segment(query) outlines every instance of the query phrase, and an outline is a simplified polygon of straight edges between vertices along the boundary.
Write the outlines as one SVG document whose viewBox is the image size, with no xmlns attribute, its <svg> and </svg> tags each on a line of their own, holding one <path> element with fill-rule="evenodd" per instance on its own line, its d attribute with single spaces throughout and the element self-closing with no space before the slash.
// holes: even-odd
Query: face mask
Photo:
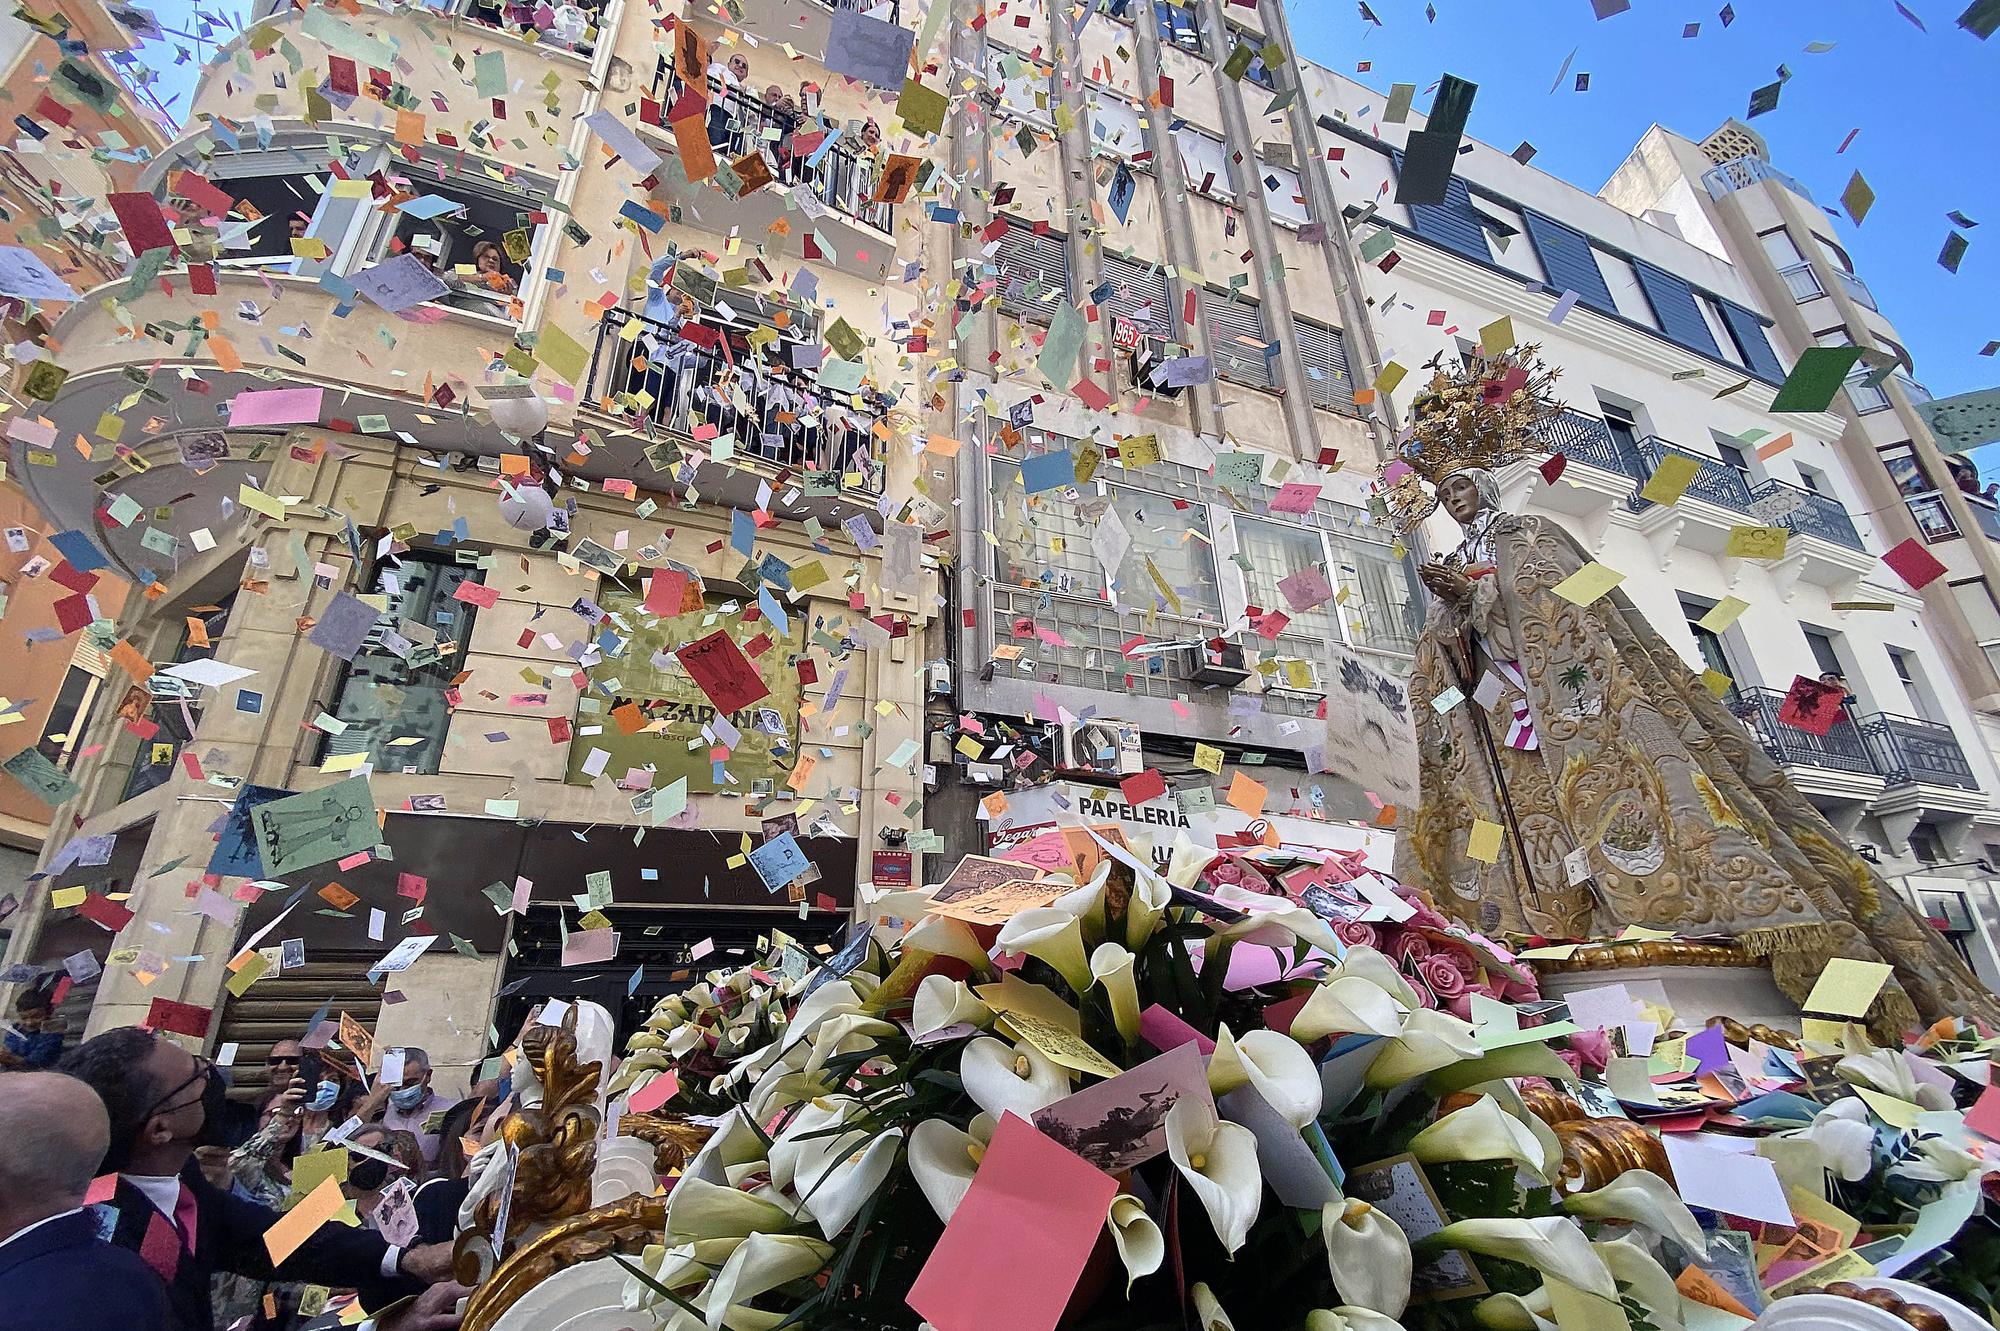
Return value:
<svg viewBox="0 0 2000 1331">
<path fill-rule="evenodd" d="M 226 1121 L 228 1083 L 220 1069 L 210 1067 L 202 1094 L 203 1123 L 194 1141 L 197 1146 L 229 1146 Z"/>
<path fill-rule="evenodd" d="M 331 1080 L 323 1080 L 318 1083 L 314 1096 L 307 1102 L 306 1108 L 316 1112 L 324 1112 L 332 1108 L 338 1096 L 339 1084 Z"/>
<path fill-rule="evenodd" d="M 408 1112 L 420 1106 L 426 1097 L 428 1088 L 421 1082 L 413 1086 L 400 1088 L 390 1093 L 389 1099 L 393 1107 L 402 1112 Z"/>
<path fill-rule="evenodd" d="M 390 1167 L 386 1162 L 364 1157 L 352 1162 L 348 1171 L 348 1182 L 356 1191 L 373 1192 L 382 1187 L 387 1180 Z"/>
</svg>

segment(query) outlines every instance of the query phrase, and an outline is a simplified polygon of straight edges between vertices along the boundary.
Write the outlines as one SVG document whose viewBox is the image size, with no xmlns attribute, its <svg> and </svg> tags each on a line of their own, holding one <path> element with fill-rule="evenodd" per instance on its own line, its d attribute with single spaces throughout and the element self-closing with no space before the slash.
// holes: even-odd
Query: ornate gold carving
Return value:
<svg viewBox="0 0 2000 1331">
<path fill-rule="evenodd" d="M 1519 1092 L 1527 1109 L 1551 1128 L 1562 1122 L 1583 1120 L 1589 1116 L 1583 1106 L 1574 1099 L 1549 1086 L 1523 1085 Z"/>
<path fill-rule="evenodd" d="M 603 1120 L 596 1102 L 604 1069 L 602 1063 L 579 1064 L 575 1031 L 576 1007 L 569 1008 L 561 1027 L 532 1025 L 522 1039 L 522 1058 L 530 1064 L 544 1091 L 541 1106 L 518 1109 L 503 1124 L 499 1138 L 520 1151 L 506 1240 L 510 1241 L 531 1226 L 579 1214 L 590 1207 L 597 1138 Z M 499 1194 L 484 1199 L 475 1213 L 476 1227 L 490 1236 L 499 1214 Z"/>
<path fill-rule="evenodd" d="M 686 1163 L 708 1139 L 714 1129 L 666 1116 L 654 1114 L 627 1114 L 619 1119 L 617 1135 L 634 1137 L 651 1143 L 655 1148 L 655 1172 L 663 1175 L 683 1169 Z"/>
<path fill-rule="evenodd" d="M 1610 1183 L 1626 1171 L 1637 1168 L 1650 1171 L 1673 1183 L 1673 1175 L 1662 1143 L 1650 1130 L 1628 1119 L 1586 1118 L 1558 1121 L 1550 1125 L 1563 1149 L 1563 1164 L 1556 1186 L 1563 1192 L 1591 1191 Z"/>
<path fill-rule="evenodd" d="M 513 1304 L 529 1289 L 565 1269 L 615 1253 L 635 1255 L 659 1240 L 664 1229 L 668 1199 L 664 1196 L 633 1196 L 556 1221 L 512 1252 L 468 1298 L 461 1331 L 488 1331 Z"/>
<path fill-rule="evenodd" d="M 1564 960 L 1534 959 L 1531 963 L 1540 975 L 1653 967 L 1769 967 L 1768 958 L 1754 956 L 1736 946 L 1726 943 L 1674 939 L 1616 944 L 1584 944 Z"/>
</svg>

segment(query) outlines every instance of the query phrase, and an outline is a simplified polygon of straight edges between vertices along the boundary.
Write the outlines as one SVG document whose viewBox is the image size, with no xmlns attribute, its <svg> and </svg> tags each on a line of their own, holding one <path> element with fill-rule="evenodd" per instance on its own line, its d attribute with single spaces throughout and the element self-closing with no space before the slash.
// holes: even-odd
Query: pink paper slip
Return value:
<svg viewBox="0 0 2000 1331">
<path fill-rule="evenodd" d="M 939 1331 L 1053 1331 L 1098 1240 L 1118 1182 L 1009 1112 L 1003 1118 L 966 1194 L 908 1295 L 907 1303 Z"/>
<path fill-rule="evenodd" d="M 252 426 L 319 422 L 324 392 L 322 387 L 311 387 L 241 391 L 231 400 L 229 424 L 234 428 Z"/>
</svg>

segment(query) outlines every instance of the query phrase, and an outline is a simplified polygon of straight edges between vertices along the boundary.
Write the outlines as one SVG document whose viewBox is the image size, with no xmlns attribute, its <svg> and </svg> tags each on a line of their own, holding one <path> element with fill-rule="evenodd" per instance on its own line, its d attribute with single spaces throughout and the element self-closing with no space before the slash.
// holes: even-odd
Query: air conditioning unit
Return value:
<svg viewBox="0 0 2000 1331">
<path fill-rule="evenodd" d="M 1232 688 L 1240 686 L 1252 676 L 1243 648 L 1234 642 L 1216 639 L 1197 643 L 1182 649 L 1179 654 L 1180 677 L 1188 682 L 1201 685 Z"/>
<path fill-rule="evenodd" d="M 1114 777 L 1139 773 L 1144 767 L 1140 732 L 1137 727 L 1113 721 L 1094 720 L 1065 724 L 1061 733 L 1057 766 L 1064 772 Z"/>
<path fill-rule="evenodd" d="M 1135 389 L 1151 396 L 1163 398 L 1176 398 L 1186 390 L 1186 385 L 1155 383 L 1150 377 L 1158 366 L 1175 356 L 1170 343 L 1162 337 L 1143 336 L 1132 356 L 1132 369 Z M 1187 354 L 1184 349 L 1179 354 Z"/>
</svg>

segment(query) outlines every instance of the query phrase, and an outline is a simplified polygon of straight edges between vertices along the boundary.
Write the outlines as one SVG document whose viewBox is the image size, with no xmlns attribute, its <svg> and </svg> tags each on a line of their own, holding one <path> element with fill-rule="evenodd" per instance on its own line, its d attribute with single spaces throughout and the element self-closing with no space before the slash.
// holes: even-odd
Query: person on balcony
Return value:
<svg viewBox="0 0 2000 1331">
<path fill-rule="evenodd" d="M 473 258 L 476 275 L 474 280 L 476 285 L 499 294 L 510 296 L 518 292 L 518 282 L 506 270 L 504 253 L 499 244 L 491 240 L 481 240 L 474 245 Z"/>
<path fill-rule="evenodd" d="M 799 179 L 793 153 L 793 140 L 801 121 L 795 102 L 783 90 L 781 85 L 773 83 L 765 88 L 762 108 L 764 123 L 778 130 L 778 139 L 767 144 L 767 153 L 772 157 L 773 175 L 780 180 L 788 183 Z"/>
<path fill-rule="evenodd" d="M 703 350 L 681 333 L 684 326 L 698 317 L 693 297 L 671 290 L 664 285 L 668 271 L 680 255 L 672 251 L 656 260 L 649 271 L 646 300 L 643 315 L 647 325 L 641 333 L 649 346 L 644 386 L 654 399 L 646 409 L 652 420 L 665 422 L 681 418 L 682 385 L 703 363 Z"/>
</svg>

